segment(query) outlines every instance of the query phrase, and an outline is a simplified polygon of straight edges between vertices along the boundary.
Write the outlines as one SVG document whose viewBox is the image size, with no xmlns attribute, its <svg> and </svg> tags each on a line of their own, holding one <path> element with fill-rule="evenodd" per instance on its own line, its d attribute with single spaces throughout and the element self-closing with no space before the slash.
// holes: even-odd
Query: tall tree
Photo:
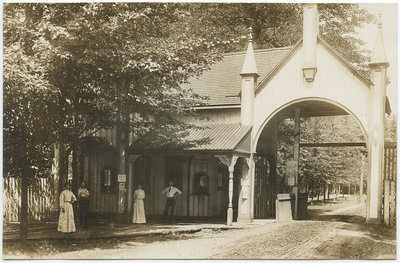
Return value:
<svg viewBox="0 0 400 263">
<path fill-rule="evenodd" d="M 31 22 L 34 18 L 35 6 L 31 4 L 22 5 L 16 4 L 16 10 L 4 9 L 4 22 L 3 85 L 3 124 L 4 140 L 3 151 L 4 155 L 3 164 L 3 176 L 11 175 L 21 177 L 21 211 L 20 238 L 26 241 L 27 234 L 26 230 L 27 218 L 27 188 L 30 177 L 42 172 L 51 165 L 51 152 L 49 146 L 54 139 L 50 125 L 54 120 L 51 116 L 52 103 L 46 103 L 55 99 L 55 92 L 51 85 L 46 78 L 46 72 L 48 53 L 43 51 L 49 47 L 45 41 L 33 41 L 35 38 L 34 27 Z"/>
<path fill-rule="evenodd" d="M 183 126 L 177 116 L 190 112 L 191 106 L 198 104 L 200 97 L 189 90 L 183 90 L 180 85 L 193 76 L 198 75 L 212 63 L 220 58 L 221 50 L 229 41 L 222 42 L 204 32 L 195 33 L 186 25 L 191 15 L 178 4 L 148 3 L 90 3 L 68 4 L 5 4 L 4 9 L 4 134 L 5 174 L 22 175 L 22 211 L 21 238 L 26 239 L 26 223 L 27 203 L 26 188 L 32 167 L 46 168 L 51 162 L 47 159 L 49 146 L 54 142 L 66 149 L 63 164 L 69 152 L 81 137 L 100 129 L 122 127 L 127 132 L 132 129 L 138 134 L 157 128 L 165 133 Z M 130 113 L 135 113 L 139 116 L 132 123 Z"/>
<path fill-rule="evenodd" d="M 248 26 L 252 26 L 254 31 L 253 38 L 256 48 L 272 48 L 290 46 L 295 44 L 302 36 L 302 18 L 303 12 L 301 3 L 217 3 L 213 4 L 205 3 L 187 4 L 191 13 L 195 14 L 197 19 L 203 19 L 203 24 L 212 27 L 213 34 L 217 34 L 223 39 L 228 39 L 246 35 Z M 367 62 L 369 58 L 369 53 L 364 47 L 365 43 L 361 40 L 357 38 L 357 30 L 367 23 L 371 22 L 374 17 L 356 4 L 318 4 L 319 14 L 319 34 L 355 66 L 364 72 L 368 69 Z M 244 36 L 239 42 L 229 47 L 229 51 L 244 51 L 247 44 L 246 38 Z"/>
</svg>

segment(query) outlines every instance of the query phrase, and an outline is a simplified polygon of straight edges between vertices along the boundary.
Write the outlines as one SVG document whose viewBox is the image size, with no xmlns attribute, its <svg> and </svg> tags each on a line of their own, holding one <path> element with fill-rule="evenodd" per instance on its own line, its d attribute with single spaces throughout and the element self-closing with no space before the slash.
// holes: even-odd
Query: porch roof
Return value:
<svg viewBox="0 0 400 263">
<path fill-rule="evenodd" d="M 173 152 L 194 151 L 199 152 L 203 151 L 212 152 L 223 152 L 236 151 L 244 153 L 250 153 L 250 145 L 247 140 L 250 134 L 251 126 L 246 126 L 236 123 L 227 123 L 225 124 L 218 123 L 203 125 L 200 129 L 196 128 L 191 128 L 181 133 L 170 134 L 173 136 L 182 136 L 182 140 L 188 143 L 188 145 L 181 147 L 172 144 L 164 145 L 157 145 L 157 139 L 155 134 L 148 134 L 135 141 L 128 149 L 128 154 L 158 152 Z"/>
</svg>

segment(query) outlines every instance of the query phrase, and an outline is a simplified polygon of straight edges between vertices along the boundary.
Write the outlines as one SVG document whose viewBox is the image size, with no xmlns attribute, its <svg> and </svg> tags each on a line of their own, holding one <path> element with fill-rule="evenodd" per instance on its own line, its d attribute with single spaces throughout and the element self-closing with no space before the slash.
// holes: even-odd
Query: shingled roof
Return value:
<svg viewBox="0 0 400 263">
<path fill-rule="evenodd" d="M 195 93 L 210 98 L 205 102 L 209 105 L 225 105 L 240 104 L 240 97 L 238 96 L 241 90 L 241 78 L 240 74 L 245 57 L 246 52 L 240 52 L 236 53 L 227 53 L 222 60 L 211 66 L 210 70 L 206 71 L 198 78 L 191 79 L 189 85 Z M 256 62 L 259 75 L 258 82 L 264 79 L 272 70 L 288 53 L 292 47 L 285 47 L 283 48 L 279 48 L 256 50 L 254 52 Z"/>
</svg>

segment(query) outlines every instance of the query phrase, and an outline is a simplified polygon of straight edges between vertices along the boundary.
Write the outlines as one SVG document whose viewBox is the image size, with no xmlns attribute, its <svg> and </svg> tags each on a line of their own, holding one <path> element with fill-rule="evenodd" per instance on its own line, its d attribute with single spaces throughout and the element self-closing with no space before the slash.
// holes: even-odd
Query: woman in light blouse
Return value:
<svg viewBox="0 0 400 263">
<path fill-rule="evenodd" d="M 134 198 L 133 215 L 132 222 L 135 223 L 146 223 L 145 213 L 144 206 L 145 193 L 140 184 L 138 187 L 136 191 L 134 193 Z"/>
<path fill-rule="evenodd" d="M 76 197 L 75 196 L 70 190 L 70 185 L 71 184 L 67 183 L 63 186 L 65 190 L 60 193 L 59 201 L 60 207 L 60 213 L 58 225 L 58 231 L 64 233 L 69 233 L 74 232 L 76 231 L 74 219 L 74 214 L 73 210 L 72 203 L 76 201 Z"/>
</svg>

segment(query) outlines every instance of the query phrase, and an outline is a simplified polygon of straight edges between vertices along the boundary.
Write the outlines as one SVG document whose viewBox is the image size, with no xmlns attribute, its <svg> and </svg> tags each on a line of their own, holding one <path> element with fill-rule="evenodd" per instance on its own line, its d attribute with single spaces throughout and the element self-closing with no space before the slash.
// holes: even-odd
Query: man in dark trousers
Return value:
<svg viewBox="0 0 400 263">
<path fill-rule="evenodd" d="M 88 228 L 88 223 L 89 203 L 89 191 L 86 187 L 84 180 L 78 190 L 78 200 L 79 204 L 80 220 L 80 228 Z"/>
<path fill-rule="evenodd" d="M 172 181 L 169 182 L 169 187 L 165 188 L 162 192 L 162 194 L 166 194 L 167 200 L 166 198 L 166 203 L 164 212 L 164 216 L 168 216 L 169 214 L 169 210 L 171 210 L 171 214 L 169 215 L 173 216 L 174 215 L 175 201 L 175 196 L 176 196 L 183 193 L 177 188 L 175 187 Z"/>
</svg>

